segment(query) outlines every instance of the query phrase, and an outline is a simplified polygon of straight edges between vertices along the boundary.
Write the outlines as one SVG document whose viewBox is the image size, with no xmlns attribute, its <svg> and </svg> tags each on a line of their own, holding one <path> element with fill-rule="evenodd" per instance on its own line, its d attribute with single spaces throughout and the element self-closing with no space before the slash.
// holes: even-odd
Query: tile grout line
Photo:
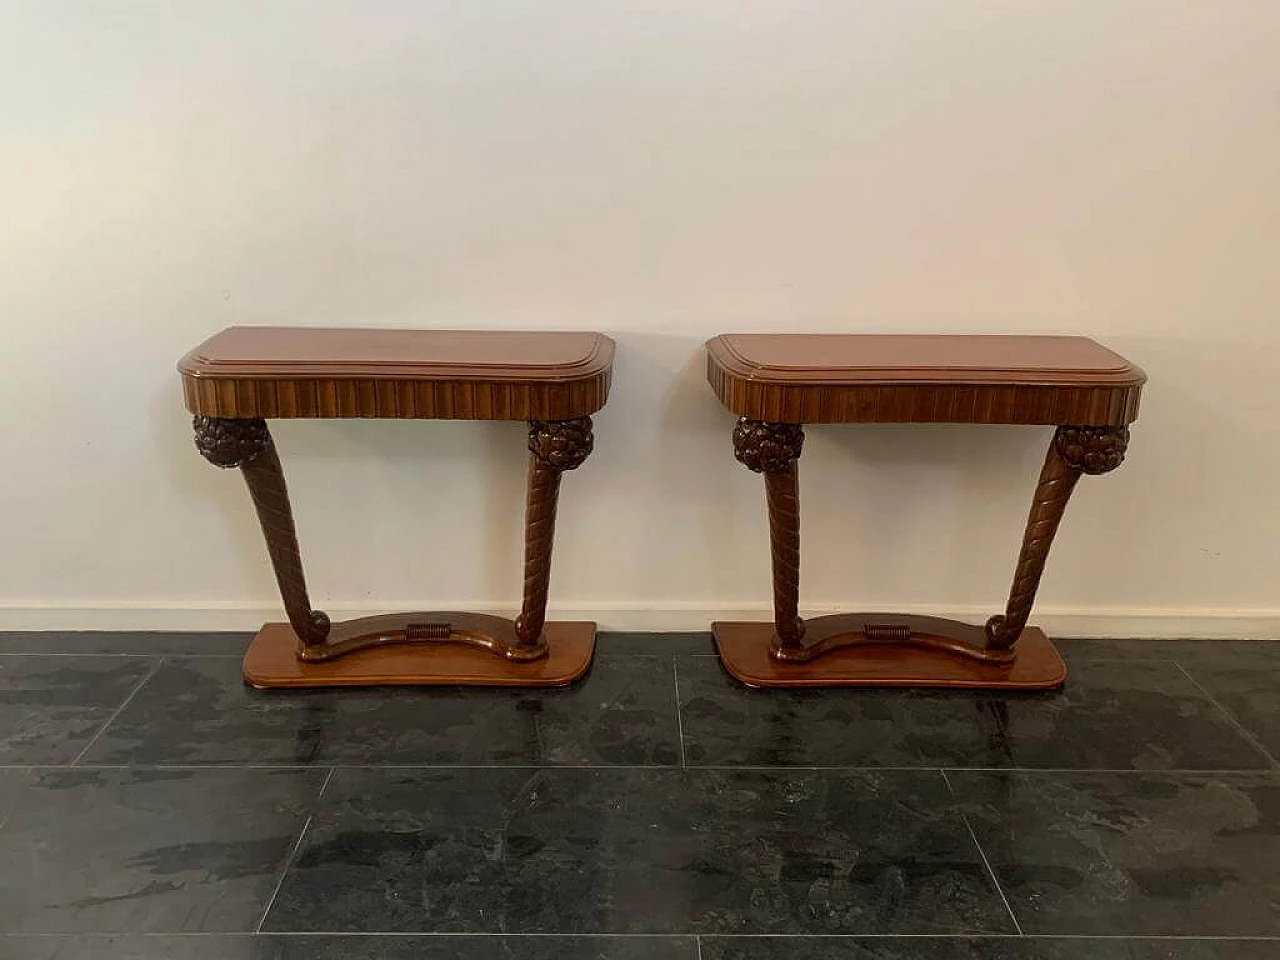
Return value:
<svg viewBox="0 0 1280 960">
<path fill-rule="evenodd" d="M 1252 733 L 1206 688 L 1178 661 L 1174 661 L 1175 666 L 1202 695 L 1224 716 L 1237 732 L 1267 760 L 1273 769 L 1280 769 L 1280 763 Z"/>
<path fill-rule="evenodd" d="M 0 658 L 9 657 L 17 658 L 24 657 L 69 658 L 91 659 L 96 658 L 131 659 L 183 658 L 198 659 L 242 659 L 245 654 L 189 653 L 169 651 L 137 652 L 112 652 L 92 651 L 86 652 L 10 651 L 0 653 Z"/>
<path fill-rule="evenodd" d="M 338 931 L 309 930 L 305 931 L 263 931 L 259 933 L 243 931 L 166 931 L 50 933 L 22 933 L 0 932 L 0 941 L 11 940 L 83 939 L 121 937 L 145 939 L 291 939 L 325 938 L 359 940 L 364 939 L 421 939 L 585 939 L 677 940 L 684 938 L 728 940 L 820 940 L 852 941 L 869 940 L 1004 941 L 1017 939 L 1031 942 L 1078 941 L 1202 943 L 1280 943 L 1280 937 L 1267 935 L 1069 934 L 1036 934 L 1025 936 L 991 933 L 789 933 L 716 933 L 704 935 L 685 933 L 568 932 L 408 931 Z"/>
<path fill-rule="evenodd" d="M 279 895 L 285 881 L 288 872 L 294 861 L 306 835 L 314 819 L 314 815 L 308 815 L 299 834 L 298 838 L 285 860 L 281 870 L 279 879 L 265 908 L 255 930 L 255 934 L 261 934 L 270 911 Z M 336 772 L 337 767 L 329 767 L 316 798 L 317 802 L 322 800 Z"/>
<path fill-rule="evenodd" d="M 17 791 L 15 796 L 12 802 L 7 809 L 0 811 L 0 831 L 4 828 L 12 817 L 15 810 L 20 802 L 20 795 L 21 791 Z M 23 784 L 23 788 L 29 788 L 34 777 L 26 777 L 27 782 Z"/>
<path fill-rule="evenodd" d="M 303 825 L 296 842 L 286 858 L 280 872 L 279 878 L 255 929 L 255 934 L 261 934 L 269 914 L 284 884 L 287 874 L 293 863 L 313 820 L 313 816 L 309 815 Z"/>
<path fill-rule="evenodd" d="M 960 799 L 955 792 L 945 769 L 938 769 L 948 793 L 956 804 L 956 807 L 987 872 L 1000 896 L 1002 901 L 1019 937 L 1025 935 L 999 880 L 988 858 L 984 849 L 978 839 L 970 821 L 960 804 Z"/>
<path fill-rule="evenodd" d="M 701 935 L 695 936 L 696 956 L 696 960 L 703 960 L 702 947 L 702 939 Z"/>
<path fill-rule="evenodd" d="M 687 767 L 685 748 L 685 742 L 682 719 L 682 713 L 678 672 L 678 655 L 672 655 L 671 662 L 673 674 L 675 697 L 675 705 L 679 742 L 680 764 L 681 769 Z"/>
<path fill-rule="evenodd" d="M 1084 774 L 1195 776 L 1230 776 L 1275 773 L 1266 767 L 1208 768 L 1003 767 L 939 767 L 932 765 L 910 766 L 892 765 L 882 766 L 834 765 L 694 764 L 687 769 L 702 771 L 762 771 L 782 774 L 808 772 L 891 773 L 912 773 L 931 772 L 1015 774 L 1022 776 L 1054 776 Z M 299 763 L 189 763 L 0 763 L 0 770 L 143 770 L 152 771 L 185 770 L 204 771 L 235 770 L 297 771 L 331 769 L 328 765 Z M 635 770 L 675 771 L 681 768 L 674 764 L 438 764 L 423 763 L 339 763 L 331 765 L 333 770 L 491 770 L 495 771 L 536 770 L 547 772 L 570 770 L 626 771 Z"/>
<path fill-rule="evenodd" d="M 80 751 L 72 762 L 70 766 L 78 766 L 107 730 L 124 711 L 135 697 L 152 678 L 163 666 L 166 661 L 162 656 L 152 664 L 146 673 L 124 700 L 112 713 L 85 747 Z"/>
</svg>

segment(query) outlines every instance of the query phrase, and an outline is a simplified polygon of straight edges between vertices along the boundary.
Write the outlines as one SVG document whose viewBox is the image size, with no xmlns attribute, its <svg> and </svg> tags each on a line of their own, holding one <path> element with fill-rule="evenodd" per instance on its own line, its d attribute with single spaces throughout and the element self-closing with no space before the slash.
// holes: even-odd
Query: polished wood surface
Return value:
<svg viewBox="0 0 1280 960">
<path fill-rule="evenodd" d="M 1018 562 L 1005 613 L 991 618 L 986 627 L 989 645 L 999 648 L 1012 647 L 1029 618 L 1052 544 L 1072 493 L 1082 474 L 1101 475 L 1116 469 L 1123 461 L 1129 441 L 1129 428 L 1073 427 L 1058 427 L 1050 443 L 1028 516 Z"/>
<path fill-rule="evenodd" d="M 498 686 L 529 687 L 561 686 L 579 679 L 587 670 L 594 654 L 595 623 L 566 621 L 546 624 L 547 657 L 519 664 L 500 659 L 481 649 L 459 643 L 437 641 L 372 647 L 324 662 L 305 662 L 298 659 L 299 639 L 287 623 L 266 623 L 253 641 L 243 663 L 246 682 L 258 688 L 294 688 L 397 685 Z"/>
<path fill-rule="evenodd" d="M 1097 343 L 1082 337 L 1024 337 L 724 334 L 707 342 L 708 380 L 727 408 L 740 415 L 733 436 L 736 459 L 764 477 L 772 554 L 774 623 L 716 625 L 722 656 L 736 658 L 730 672 L 755 685 L 914 684 L 1043 688 L 1061 682 L 1064 675 L 1048 640 L 1027 626 L 1052 543 L 1079 477 L 1108 473 L 1123 462 L 1145 375 L 1133 364 Z M 800 524 L 798 468 L 806 422 L 888 423 L 911 422 L 1019 423 L 1056 425 L 1028 518 L 1005 613 L 991 617 L 984 627 L 894 615 L 873 622 L 842 616 L 804 620 L 799 616 Z M 991 671 L 1008 667 L 1014 680 Z M 1029 657 L 1031 666 L 1013 669 Z"/>
<path fill-rule="evenodd" d="M 255 507 L 286 612 L 295 667 L 257 671 L 259 686 L 302 685 L 313 672 L 318 684 L 345 683 L 430 683 L 549 684 L 567 682 L 586 668 L 550 648 L 548 637 L 559 629 L 546 621 L 554 529 L 562 474 L 581 466 L 594 448 L 591 416 L 606 400 L 615 348 L 610 339 L 594 333 L 302 329 L 265 327 L 227 329 L 195 349 L 179 363 L 199 453 L 218 467 L 240 469 Z M 523 606 L 516 620 L 466 613 L 393 614 L 338 623 L 311 605 L 294 518 L 283 470 L 266 418 L 279 416 L 527 419 L 529 460 L 526 504 Z M 394 679 L 387 666 L 421 662 L 422 654 L 400 659 L 386 651 L 425 645 L 450 649 L 433 657 L 430 669 Z M 376 650 L 376 671 L 333 670 L 331 665 L 353 658 L 365 664 Z M 529 664 L 552 660 L 558 665 L 549 673 L 527 669 Z M 580 630 L 571 634 L 577 656 L 583 649 Z M 470 664 L 476 655 L 488 662 L 479 673 Z M 463 671 L 455 677 L 440 672 L 449 664 Z M 279 655 L 274 632 L 267 648 Z"/>
<path fill-rule="evenodd" d="M 361 650 L 399 644 L 435 644 L 448 643 L 468 645 L 513 662 L 527 662 L 546 657 L 547 649 L 542 630 L 525 642 L 521 642 L 515 621 L 500 616 L 450 611 L 434 611 L 386 614 L 334 623 L 322 641 L 300 640 L 297 649 L 298 658 L 307 662 L 326 662 Z"/>
<path fill-rule="evenodd" d="M 394 330 L 325 328 L 235 327 L 226 329 L 192 350 L 179 363 L 186 405 L 192 413 L 221 418 L 386 418 L 409 419 L 562 420 L 586 416 L 599 410 L 608 398 L 615 344 L 607 336 L 588 332 Z"/>
<path fill-rule="evenodd" d="M 1122 357 L 1091 340 L 1081 337 L 812 334 L 723 334 L 707 342 L 708 379 L 720 400 L 735 414 L 760 421 L 800 423 L 873 423 L 934 422 L 1120 426 L 1135 421 L 1145 373 Z"/>
<path fill-rule="evenodd" d="M 1036 691 L 1058 688 L 1066 681 L 1067 669 L 1053 645 L 1039 628 L 1026 628 L 1017 644 L 1017 657 L 1007 664 L 991 663 L 965 656 L 960 658 L 939 648 L 923 644 L 864 643 L 839 647 L 804 665 L 781 662 L 768 655 L 773 634 L 772 624 L 757 622 L 719 622 L 712 624 L 717 650 L 727 671 L 746 686 L 800 688 L 842 686 L 910 687 Z M 963 643 L 976 627 L 951 621 L 954 639 Z M 825 617 L 808 621 L 826 634 Z M 852 626 L 860 617 L 843 615 Z M 878 614 L 869 616 L 883 620 L 893 615 Z M 928 618 L 897 618 L 917 621 Z M 945 629 L 934 625 L 932 631 Z"/>
<path fill-rule="evenodd" d="M 795 621 L 800 627 L 799 633 L 788 639 L 776 630 L 770 646 L 770 656 L 780 663 L 808 663 L 844 647 L 888 645 L 922 647 L 988 664 L 1003 664 L 1012 662 L 1016 655 L 1012 648 L 999 648 L 988 645 L 984 627 L 941 618 L 896 614 L 837 614 Z"/>
</svg>

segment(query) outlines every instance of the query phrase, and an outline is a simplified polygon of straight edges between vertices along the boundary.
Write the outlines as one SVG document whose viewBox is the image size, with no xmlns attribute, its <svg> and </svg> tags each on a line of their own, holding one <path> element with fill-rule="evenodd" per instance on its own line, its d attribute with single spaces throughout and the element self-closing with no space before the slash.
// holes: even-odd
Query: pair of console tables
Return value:
<svg viewBox="0 0 1280 960">
<path fill-rule="evenodd" d="M 581 677 L 593 659 L 595 623 L 545 621 L 554 526 L 561 475 L 583 464 L 593 447 L 592 418 L 608 397 L 615 344 L 598 333 L 375 330 L 239 327 L 225 330 L 190 352 L 178 365 L 200 452 L 215 465 L 241 469 L 258 514 L 289 622 L 265 624 L 245 657 L 245 680 L 258 687 L 395 684 L 562 685 Z M 708 380 L 723 404 L 740 418 L 732 436 L 738 460 L 764 476 L 772 549 L 774 616 L 772 623 L 717 622 L 712 628 L 723 663 L 734 676 L 752 686 L 898 685 L 1041 689 L 1062 685 L 1066 669 L 1048 637 L 1027 624 L 1051 542 L 1079 476 L 1109 472 L 1121 463 L 1145 378 L 1140 369 L 1089 339 L 1074 337 L 933 336 L 814 334 L 728 334 L 707 342 Z M 282 469 L 266 421 L 277 417 L 527 420 L 529 453 L 522 610 L 516 619 L 455 611 L 393 614 L 335 623 L 311 605 Z M 798 614 L 799 566 L 798 462 L 805 423 L 987 423 L 1055 425 L 1056 429 L 1036 491 L 1006 611 L 981 627 L 937 618 L 848 613 L 803 621 Z"/>
</svg>

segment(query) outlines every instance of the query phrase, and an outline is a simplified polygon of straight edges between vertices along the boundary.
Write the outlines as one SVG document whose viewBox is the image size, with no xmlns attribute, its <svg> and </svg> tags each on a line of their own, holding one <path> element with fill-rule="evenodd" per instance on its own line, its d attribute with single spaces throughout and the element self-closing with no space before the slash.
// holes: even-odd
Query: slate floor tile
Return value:
<svg viewBox="0 0 1280 960">
<path fill-rule="evenodd" d="M 677 658 L 686 759 L 692 765 L 736 766 L 906 766 L 1136 769 L 1263 769 L 1270 763 L 1172 661 L 1076 661 L 1065 689 L 1056 692 L 1006 695 L 948 691 L 849 689 L 753 690 L 737 682 L 712 658 Z"/>
<path fill-rule="evenodd" d="M 684 934 L 698 932 L 812 933 L 893 932 L 1012 932 L 1012 923 L 939 773 L 919 771 L 772 771 L 555 769 L 379 770 L 344 769 L 337 771 L 269 915 L 265 929 L 275 931 L 401 931 L 544 933 Z"/>
<path fill-rule="evenodd" d="M 114 632 L 96 631 L 0 631 L 0 654 L 22 653 L 29 654 L 90 654 L 156 656 L 173 655 L 210 655 L 243 656 L 254 634 L 245 632 L 171 632 L 149 631 Z"/>
<path fill-rule="evenodd" d="M 236 936 L 0 937 L 0 956 L 7 960 L 349 960 L 551 960 L 697 960 L 699 947 L 692 938 L 638 937 L 280 936 Z M 701 946 L 701 960 L 1275 960 L 1280 941 L 1204 940 L 1126 940 L 1011 938 L 1003 939 L 802 937 L 736 938 L 704 937 Z"/>
<path fill-rule="evenodd" d="M 0 956 L 6 960 L 696 960 L 697 945 L 693 938 L 521 937 L 247 936 L 198 935 L 194 936 L 43 937 L 0 937 Z"/>
<path fill-rule="evenodd" d="M 244 686 L 239 661 L 210 658 L 168 661 L 107 730 L 84 759 L 91 764 L 345 763 L 352 764 L 578 764 L 677 765 L 680 759 L 673 670 L 670 658 L 632 658 L 599 661 L 585 679 L 569 687 L 552 689 L 412 688 L 303 691 L 260 691 Z"/>
<path fill-rule="evenodd" d="M 4 826 L 23 791 L 29 783 L 33 775 L 30 771 L 22 769 L 0 769 L 0 829 Z M 0 847 L 0 856 L 4 852 Z"/>
<path fill-rule="evenodd" d="M 1271 753 L 1272 758 L 1280 758 L 1280 660 L 1270 669 L 1250 669 L 1191 664 L 1186 668 L 1194 680 L 1200 685 Z"/>
<path fill-rule="evenodd" d="M 153 666 L 145 658 L 0 656 L 0 763 L 23 764 L 49 764 L 70 763 L 87 745 Z"/>
<path fill-rule="evenodd" d="M 326 771 L 199 770 L 147 771 L 62 769 L 31 772 L 0 831 L 0 930 L 8 932 L 56 932 L 247 931 L 255 928 L 323 783 Z"/>
<path fill-rule="evenodd" d="M 1204 663 L 1242 667 L 1274 665 L 1280 664 L 1280 641 L 1266 640 L 1144 639 L 1133 640 L 1113 639 L 1055 639 L 1054 643 L 1068 663 L 1076 659 L 1167 659 L 1187 663 Z"/>
<path fill-rule="evenodd" d="M 597 637 L 596 658 L 604 657 L 635 655 L 665 656 L 684 655 L 715 655 L 715 649 L 711 634 L 707 632 L 601 632 Z"/>
<path fill-rule="evenodd" d="M 851 938 L 703 938 L 701 960 L 1272 960 L 1280 954 L 1280 941 L 1200 940 L 1187 941 L 1145 940 L 1009 938 L 1001 939 L 917 938 L 886 938 L 878 940 Z"/>
<path fill-rule="evenodd" d="M 1280 774 L 1045 773 L 955 772 L 948 776 L 1024 932 L 1039 934 L 1162 936 L 1280 936 Z"/>
</svg>

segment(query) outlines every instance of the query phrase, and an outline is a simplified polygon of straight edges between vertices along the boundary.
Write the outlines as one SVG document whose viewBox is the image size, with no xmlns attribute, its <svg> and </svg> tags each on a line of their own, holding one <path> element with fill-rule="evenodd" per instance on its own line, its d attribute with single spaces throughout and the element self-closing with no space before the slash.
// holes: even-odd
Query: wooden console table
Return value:
<svg viewBox="0 0 1280 960">
<path fill-rule="evenodd" d="M 752 686 L 868 685 L 1043 689 L 1062 685 L 1066 669 L 1045 633 L 1027 624 L 1052 541 L 1073 488 L 1082 474 L 1104 474 L 1121 465 L 1146 374 L 1123 358 L 1089 339 L 1076 337 L 935 336 L 812 334 L 725 334 L 707 342 L 708 380 L 725 406 L 740 417 L 733 438 L 737 458 L 751 470 L 764 474 L 771 536 L 774 603 L 774 623 L 719 622 L 713 625 L 718 651 L 728 671 Z M 806 622 L 798 616 L 799 538 L 797 463 L 803 446 L 803 423 L 932 423 L 1033 424 L 1057 426 L 1036 490 L 1006 611 L 981 627 L 944 619 L 875 613 L 823 616 Z"/>
<path fill-rule="evenodd" d="M 595 623 L 545 621 L 555 516 L 561 473 L 580 467 L 594 447 L 591 417 L 608 399 L 614 342 L 598 333 L 445 331 L 241 327 L 226 329 L 191 351 L 180 363 L 186 407 L 193 413 L 196 445 L 205 458 L 219 467 L 241 468 L 261 524 L 289 623 L 265 624 L 245 658 L 245 680 L 258 687 L 394 684 L 562 685 L 581 676 L 593 658 Z M 391 614 L 336 623 L 311 606 L 284 476 L 266 421 L 271 418 L 361 418 L 523 420 L 529 422 L 523 606 L 518 619 L 449 612 Z"/>
</svg>

